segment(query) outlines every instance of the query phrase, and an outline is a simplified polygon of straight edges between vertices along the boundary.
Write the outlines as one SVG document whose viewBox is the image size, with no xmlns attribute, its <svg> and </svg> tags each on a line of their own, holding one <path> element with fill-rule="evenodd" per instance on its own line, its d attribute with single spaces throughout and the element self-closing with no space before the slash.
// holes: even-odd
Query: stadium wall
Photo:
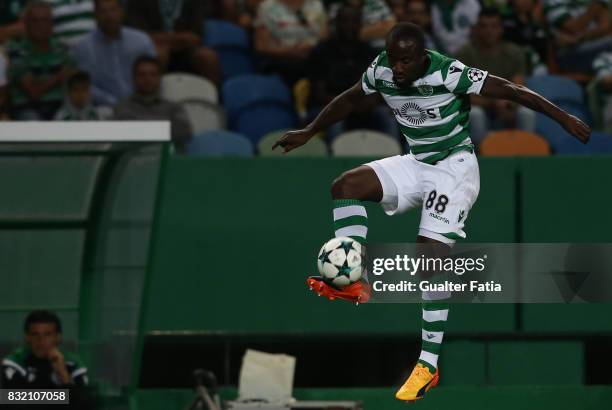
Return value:
<svg viewBox="0 0 612 410">
<path fill-rule="evenodd" d="M 192 396 L 189 390 L 167 390 L 191 386 L 190 374 L 195 365 L 214 370 L 223 386 L 236 384 L 242 351 L 248 347 L 299 354 L 295 396 L 300 399 L 363 399 L 366 408 L 393 409 L 403 405 L 391 400 L 393 388 L 381 387 L 398 385 L 417 352 L 420 338 L 420 307 L 415 305 L 366 305 L 358 307 L 319 300 L 307 292 L 303 280 L 315 270 L 315 255 L 324 240 L 332 236 L 329 185 L 342 172 L 364 162 L 359 159 L 203 159 L 173 157 L 168 164 L 159 228 L 143 328 L 149 334 L 144 350 L 138 394 L 139 408 L 183 407 Z M 611 387 L 592 385 L 612 383 L 602 355 L 607 354 L 612 336 L 609 305 L 500 305 L 453 305 L 441 361 L 443 370 L 442 387 L 422 404 L 423 408 L 466 407 L 484 409 L 600 408 L 610 401 Z M 606 242 L 612 223 L 612 215 L 603 211 L 612 193 L 593 179 L 605 180 L 612 165 L 612 157 L 557 158 L 481 159 L 481 193 L 466 226 L 470 242 Z M 412 241 L 416 232 L 418 211 L 390 219 L 375 205 L 369 206 L 370 241 L 385 242 Z M 330 371 L 331 382 L 320 369 L 320 348 L 342 355 L 358 349 L 367 362 L 367 373 L 349 367 L 345 375 Z M 231 387 L 223 396 L 236 397 Z M 160 368 L 173 369 L 166 378 Z"/>
<path fill-rule="evenodd" d="M 419 330 L 419 306 L 369 305 L 356 309 L 348 304 L 336 303 L 332 312 L 328 304 L 314 299 L 306 292 L 304 278 L 315 271 L 315 256 L 322 242 L 332 236 L 329 185 L 343 171 L 363 163 L 361 159 L 204 159 L 175 157 L 169 162 L 151 283 L 145 329 L 173 331 L 189 329 L 236 332 L 415 333 Z M 552 157 L 548 158 L 481 158 L 481 194 L 468 219 L 466 231 L 470 242 L 606 242 L 612 227 L 612 214 L 604 210 L 612 199 L 612 192 L 603 186 L 612 166 L 611 157 Z M 611 332 L 612 323 L 606 315 L 609 310 L 597 305 L 488 305 L 486 310 L 478 306 L 463 305 L 454 307 L 448 331 L 465 333 L 505 333 L 519 331 L 554 332 Z M 377 205 L 368 206 L 370 220 L 369 240 L 376 242 L 413 241 L 420 213 L 412 212 L 393 218 L 387 217 Z"/>
<path fill-rule="evenodd" d="M 303 280 L 316 269 L 315 256 L 322 242 L 332 236 L 329 185 L 339 173 L 363 163 L 364 159 L 204 159 L 175 157 L 168 163 L 164 195 L 143 328 L 147 334 L 138 386 L 150 389 L 190 386 L 190 373 L 196 365 L 214 370 L 223 385 L 236 384 L 242 352 L 248 347 L 298 355 L 297 388 L 366 386 L 372 388 L 400 383 L 406 366 L 416 359 L 420 337 L 420 305 L 366 305 L 356 308 L 350 304 L 321 301 L 308 292 Z M 609 319 L 610 305 L 499 305 L 456 305 L 451 309 L 440 366 L 444 367 L 443 387 L 503 386 L 579 386 L 611 383 L 612 377 L 600 359 L 612 339 L 612 323 Z M 608 175 L 612 158 L 561 158 L 481 159 L 481 190 L 479 200 L 470 214 L 466 230 L 471 242 L 606 242 L 612 223 L 612 214 L 598 211 L 612 198 L 612 192 L 586 180 Z M 400 242 L 414 239 L 420 213 L 412 212 L 390 219 L 377 205 L 368 206 L 371 242 Z M 322 345 L 332 356 L 361 351 L 367 357 L 368 371 L 348 367 L 345 373 L 329 372 L 331 379 L 322 377 L 316 361 Z M 533 400 L 554 400 L 557 390 L 515 390 L 518 396 L 533 394 Z M 466 391 L 445 391 L 440 400 L 454 400 Z M 159 368 L 173 369 L 169 379 Z M 600 403 L 599 391 L 588 391 L 598 398 L 593 402 Z M 508 408 L 522 405 L 515 400 Z M 494 389 L 491 396 L 500 397 Z"/>
<path fill-rule="evenodd" d="M 544 387 L 533 386 L 529 387 L 457 387 L 433 390 L 428 395 L 426 400 L 418 401 L 419 410 L 459 409 L 486 410 L 511 410 L 522 409 L 527 410 L 572 409 L 597 410 L 605 408 L 612 398 L 612 388 L 605 386 L 579 387 Z M 294 396 L 300 400 L 336 400 L 361 401 L 364 409 L 389 410 L 403 410 L 407 405 L 392 398 L 395 392 L 394 388 L 379 388 L 363 389 L 295 389 Z M 152 390 L 141 390 L 138 395 L 139 409 L 155 410 L 184 408 L 193 400 L 194 394 L 189 390 Z M 235 399 L 236 395 L 235 389 L 224 389 L 220 392 L 222 398 Z"/>
</svg>

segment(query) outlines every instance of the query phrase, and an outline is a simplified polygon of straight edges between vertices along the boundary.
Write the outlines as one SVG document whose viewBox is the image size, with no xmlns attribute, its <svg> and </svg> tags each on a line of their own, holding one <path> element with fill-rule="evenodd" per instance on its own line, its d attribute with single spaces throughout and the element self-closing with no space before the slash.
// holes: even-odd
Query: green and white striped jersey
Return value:
<svg viewBox="0 0 612 410">
<path fill-rule="evenodd" d="M 416 80 L 410 87 L 402 89 L 393 82 L 393 75 L 385 51 L 381 52 L 374 60 L 362 77 L 362 88 L 366 94 L 380 93 L 392 110 L 403 134 L 409 143 L 411 153 L 420 161 L 427 163 L 434 163 L 459 150 L 472 148 L 469 132 L 469 121 L 470 103 L 468 94 L 479 94 L 488 72 L 466 66 L 458 60 L 450 58 L 434 51 L 427 50 L 431 62 L 429 68 L 423 77 Z"/>
<path fill-rule="evenodd" d="M 96 25 L 94 15 L 94 0 L 46 0 L 52 7 L 54 30 L 55 36 L 64 44 L 71 47 L 77 43 L 88 33 L 95 29 Z"/>
<path fill-rule="evenodd" d="M 550 26 L 557 27 L 561 25 L 567 19 L 571 17 L 576 17 L 584 14 L 594 0 L 544 0 L 544 11 L 545 17 Z M 609 6 L 609 0 L 595 0 L 599 3 L 602 3 L 605 7 Z"/>
</svg>

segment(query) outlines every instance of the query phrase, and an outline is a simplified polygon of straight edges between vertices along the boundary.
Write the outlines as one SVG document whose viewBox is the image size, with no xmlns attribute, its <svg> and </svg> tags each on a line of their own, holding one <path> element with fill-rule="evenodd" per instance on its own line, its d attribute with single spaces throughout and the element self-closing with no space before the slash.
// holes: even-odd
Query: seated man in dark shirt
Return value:
<svg viewBox="0 0 612 410">
<path fill-rule="evenodd" d="M 181 153 L 185 151 L 187 144 L 192 136 L 192 130 L 187 113 L 181 104 L 163 99 L 160 94 L 161 82 L 161 67 L 160 62 L 156 57 L 142 56 L 136 60 L 133 67 L 134 85 L 134 93 L 129 97 L 119 102 L 114 108 L 114 120 L 138 120 L 142 121 L 153 120 L 169 120 L 171 125 L 171 136 L 176 150 Z"/>
<path fill-rule="evenodd" d="M 343 6 L 339 11 L 336 17 L 334 35 L 329 39 L 319 44 L 312 52 L 309 58 L 307 76 L 310 82 L 310 96 L 308 102 L 309 113 L 308 118 L 314 116 L 337 95 L 354 84 L 360 79 L 363 72 L 363 68 L 369 65 L 377 53 L 365 42 L 358 39 L 361 27 L 361 9 L 353 6 Z M 329 128 L 326 136 L 331 139 L 343 131 L 357 128 L 376 129 L 397 136 L 397 125 L 385 106 L 379 107 L 364 107 L 363 112 L 355 113 L 345 120 Z"/>
<path fill-rule="evenodd" d="M 55 314 L 48 311 L 40 310 L 31 312 L 25 320 L 24 327 L 26 346 L 16 349 L 2 360 L 0 384 L 3 389 L 70 389 L 70 404 L 69 408 L 84 409 L 91 407 L 86 388 L 88 384 L 87 370 L 77 357 L 69 352 L 60 349 L 62 338 L 61 322 Z"/>
<path fill-rule="evenodd" d="M 126 24 L 150 34 L 157 49 L 157 54 L 163 68 L 171 72 L 188 71 L 207 78 L 216 84 L 220 84 L 221 77 L 219 61 L 216 53 L 213 49 L 202 46 L 202 35 L 204 19 L 204 13 L 207 1 L 195 0 L 129 0 L 126 5 Z"/>
<path fill-rule="evenodd" d="M 13 389 L 35 388 L 39 389 L 52 388 L 60 388 L 73 385 L 84 386 L 88 384 L 87 377 L 87 370 L 75 356 L 68 352 L 61 351 L 59 347 L 62 339 L 61 323 L 58 317 L 53 313 L 41 310 L 30 313 L 26 319 L 24 326 L 26 346 L 19 348 L 4 358 L 2 362 L 2 388 Z"/>
<path fill-rule="evenodd" d="M 457 58 L 468 66 L 481 68 L 496 76 L 504 78 L 517 84 L 524 84 L 526 72 L 525 52 L 521 47 L 503 40 L 503 29 L 501 16 L 496 8 L 483 8 L 480 13 L 477 24 L 472 28 L 472 39 L 458 51 Z M 510 129 L 516 128 L 526 131 L 534 132 L 535 126 L 535 112 L 527 108 L 505 100 L 495 100 L 473 94 L 470 99 L 472 104 L 470 115 L 470 129 L 472 141 L 478 146 L 491 130 Z"/>
</svg>

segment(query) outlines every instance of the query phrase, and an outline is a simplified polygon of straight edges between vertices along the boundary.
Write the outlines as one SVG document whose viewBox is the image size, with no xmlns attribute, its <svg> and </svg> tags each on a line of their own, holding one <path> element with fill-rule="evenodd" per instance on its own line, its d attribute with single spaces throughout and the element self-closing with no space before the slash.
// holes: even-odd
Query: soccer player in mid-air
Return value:
<svg viewBox="0 0 612 410">
<path fill-rule="evenodd" d="M 344 173 L 334 181 L 331 190 L 333 201 L 333 224 L 336 237 L 347 236 L 365 244 L 368 224 L 364 201 L 380 203 L 387 214 L 391 215 L 422 206 L 417 244 L 430 244 L 435 249 L 449 250 L 455 240 L 466 236 L 463 230 L 469 212 L 476 200 L 479 192 L 479 169 L 469 131 L 470 94 L 512 101 L 548 116 L 560 124 L 564 129 L 584 143 L 588 141 L 591 130 L 585 123 L 524 86 L 515 84 L 476 68 L 467 67 L 457 60 L 424 48 L 424 34 L 418 26 L 401 22 L 390 31 L 386 39 L 386 49 L 375 58 L 358 83 L 332 100 L 306 128 L 285 133 L 272 147 L 280 146 L 288 152 L 304 144 L 318 132 L 348 116 L 355 108 L 384 100 L 392 110 L 410 147 L 410 153 L 371 162 Z M 416 401 L 437 384 L 439 376 L 437 363 L 448 313 L 447 296 L 422 294 L 422 346 L 419 359 L 410 376 L 396 394 L 397 400 Z M 367 302 L 371 290 L 366 282 L 357 282 L 341 289 L 336 288 L 316 277 L 310 277 L 306 283 L 317 292 L 331 299 L 343 299 L 355 302 Z"/>
</svg>

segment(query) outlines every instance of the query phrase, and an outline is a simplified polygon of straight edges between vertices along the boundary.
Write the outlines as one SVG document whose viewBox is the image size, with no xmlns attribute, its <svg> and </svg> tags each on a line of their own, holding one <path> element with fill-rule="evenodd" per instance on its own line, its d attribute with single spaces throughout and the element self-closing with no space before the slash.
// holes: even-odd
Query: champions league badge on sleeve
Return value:
<svg viewBox="0 0 612 410">
<path fill-rule="evenodd" d="M 472 82 L 477 82 L 483 80 L 484 76 L 484 72 L 481 70 L 474 68 L 470 68 L 467 73 L 468 79 Z"/>
</svg>

